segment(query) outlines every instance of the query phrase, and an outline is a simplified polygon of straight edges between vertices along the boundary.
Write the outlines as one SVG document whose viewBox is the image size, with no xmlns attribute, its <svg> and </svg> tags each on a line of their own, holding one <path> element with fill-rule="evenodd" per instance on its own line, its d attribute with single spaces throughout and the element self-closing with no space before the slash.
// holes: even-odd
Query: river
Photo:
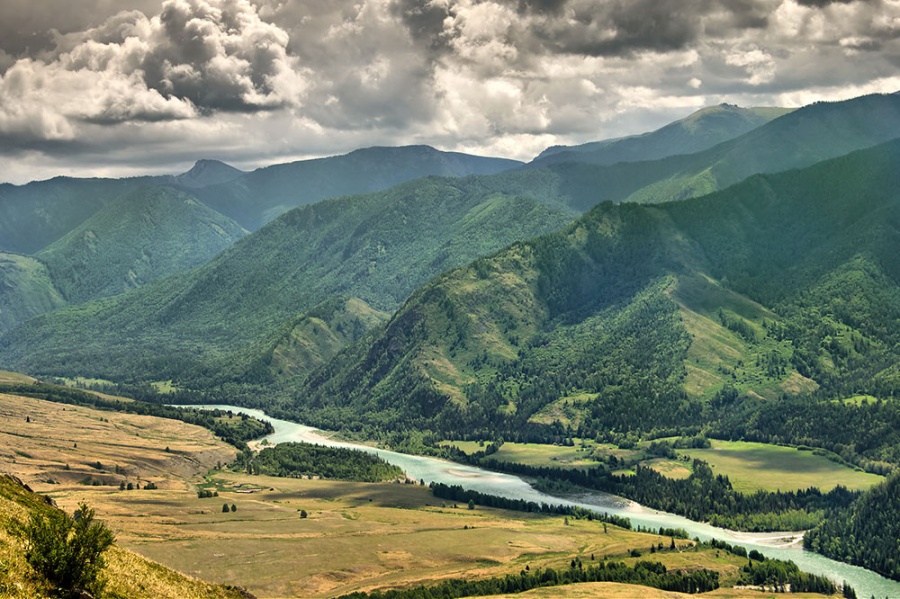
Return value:
<svg viewBox="0 0 900 599">
<path fill-rule="evenodd" d="M 276 432 L 263 439 L 271 444 L 299 441 L 329 446 L 361 449 L 378 455 L 390 463 L 399 466 L 413 479 L 452 485 L 457 484 L 469 489 L 500 496 L 544 503 L 575 505 L 629 518 L 634 525 L 650 528 L 683 528 L 690 536 L 706 540 L 714 538 L 750 549 L 757 549 L 768 557 L 793 561 L 804 571 L 828 577 L 839 584 L 845 580 L 856 590 L 860 599 L 872 597 L 896 599 L 900 598 L 900 582 L 893 581 L 868 570 L 836 561 L 798 547 L 778 546 L 778 539 L 792 536 L 788 532 L 765 535 L 735 532 L 692 521 L 680 516 L 649 509 L 627 500 L 599 492 L 581 496 L 576 500 L 559 498 L 537 491 L 518 476 L 498 473 L 434 458 L 404 454 L 330 439 L 314 428 L 300 424 L 273 418 L 258 410 L 226 405 L 186 406 L 188 407 L 229 410 L 269 421 Z"/>
</svg>

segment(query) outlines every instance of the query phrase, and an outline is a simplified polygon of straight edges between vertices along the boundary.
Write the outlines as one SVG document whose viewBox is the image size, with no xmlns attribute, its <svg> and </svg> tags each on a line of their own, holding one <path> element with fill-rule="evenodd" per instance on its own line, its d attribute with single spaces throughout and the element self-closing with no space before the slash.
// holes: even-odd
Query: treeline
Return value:
<svg viewBox="0 0 900 599">
<path fill-rule="evenodd" d="M 829 513 L 823 522 L 804 536 L 804 547 L 832 558 L 848 562 L 880 573 L 895 580 L 900 580 L 900 506 L 900 473 L 871 489 L 846 511 Z"/>
<path fill-rule="evenodd" d="M 613 582 L 646 586 L 669 591 L 694 594 L 712 591 L 719 587 L 718 572 L 704 569 L 685 571 L 668 571 L 665 565 L 658 562 L 640 561 L 630 567 L 621 562 L 601 562 L 597 565 L 585 567 L 580 560 L 573 560 L 571 568 L 563 570 L 548 569 L 537 569 L 533 572 L 522 570 L 518 575 L 510 574 L 505 576 L 478 580 L 462 579 L 449 579 L 435 585 L 383 591 L 359 592 L 344 595 L 338 599 L 454 599 L 463 597 L 521 593 L 535 588 L 594 582 Z"/>
<path fill-rule="evenodd" d="M 629 530 L 633 527 L 629 519 L 606 513 L 601 513 L 580 507 L 557 504 L 549 504 L 503 497 L 465 489 L 461 486 L 432 482 L 430 486 L 435 497 L 463 503 L 471 502 L 475 505 L 524 512 L 563 515 L 577 519 L 596 520 L 609 523 Z M 683 532 L 672 529 L 660 529 L 660 533 L 669 536 L 685 536 Z"/>
<path fill-rule="evenodd" d="M 734 490 L 727 476 L 714 474 L 707 462 L 693 460 L 693 473 L 687 479 L 671 479 L 650 468 L 638 465 L 634 475 L 614 475 L 604 466 L 585 469 L 573 469 L 545 466 L 533 466 L 496 460 L 485 456 L 482 451 L 469 456 L 457 450 L 449 455 L 458 460 L 492 470 L 540 479 L 563 482 L 624 497 L 646 506 L 681 515 L 696 521 L 707 521 L 716 526 L 739 530 L 758 532 L 776 530 L 805 530 L 819 523 L 827 511 L 845 509 L 862 494 L 839 485 L 826 494 L 815 488 L 786 492 L 759 491 L 752 494 L 744 494 Z"/>
<path fill-rule="evenodd" d="M 275 446 L 264 448 L 250 460 L 246 467 L 251 474 L 258 474 L 283 477 L 316 477 L 364 482 L 377 482 L 405 478 L 404 470 L 368 452 L 353 449 L 329 447 L 303 443 L 282 443 Z"/>
<path fill-rule="evenodd" d="M 137 401 L 123 401 L 104 398 L 92 393 L 66 387 L 37 382 L 32 384 L 0 384 L 0 392 L 29 397 L 65 404 L 88 407 L 95 409 L 151 416 L 176 420 L 206 428 L 224 441 L 243 451 L 247 449 L 247 441 L 273 433 L 274 429 L 269 421 L 263 421 L 244 415 L 235 415 L 228 411 L 189 409 Z"/>
<path fill-rule="evenodd" d="M 893 400 L 864 400 L 853 406 L 834 401 L 823 401 L 810 397 L 782 396 L 779 401 L 766 401 L 740 395 L 732 388 L 718 394 L 719 405 L 711 421 L 709 434 L 717 438 L 734 439 L 819 448 L 829 452 L 843 461 L 877 474 L 887 474 L 900 464 L 900 402 Z"/>
<path fill-rule="evenodd" d="M 726 551 L 739 557 L 747 558 L 748 562 L 742 569 L 737 584 L 742 585 L 767 587 L 776 592 L 786 592 L 788 587 L 793 593 L 802 592 L 811 592 L 831 595 L 837 592 L 837 587 L 826 577 L 802 572 L 794 562 L 767 558 L 757 550 L 748 551 L 743 547 L 715 539 L 705 542 L 697 542 L 697 546 L 705 546 Z M 855 598 L 855 593 L 845 583 L 843 587 L 846 598 L 851 592 Z"/>
</svg>

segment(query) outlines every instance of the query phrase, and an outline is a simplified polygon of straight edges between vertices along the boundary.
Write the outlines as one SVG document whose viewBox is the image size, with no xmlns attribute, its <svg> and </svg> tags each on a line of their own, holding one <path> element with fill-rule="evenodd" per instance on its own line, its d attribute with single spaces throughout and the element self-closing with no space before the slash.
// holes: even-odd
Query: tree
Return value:
<svg viewBox="0 0 900 599">
<path fill-rule="evenodd" d="M 25 539 L 25 558 L 32 567 L 56 587 L 55 594 L 61 597 L 78 597 L 85 591 L 97 596 L 105 585 L 101 572 L 105 564 L 102 554 L 114 543 L 114 535 L 103 523 L 94 521 L 95 511 L 82 502 L 73 517 L 60 510 L 49 511 L 44 514 L 32 513 L 28 523 L 17 527 L 19 533 Z"/>
<path fill-rule="evenodd" d="M 475 506 L 474 500 L 472 499 L 471 498 L 468 502 L 468 509 L 470 510 L 474 510 Z"/>
<path fill-rule="evenodd" d="M 235 504 L 232 504 L 230 509 L 232 513 L 233 512 L 236 512 L 237 508 Z"/>
<path fill-rule="evenodd" d="M 306 510 L 301 509 L 300 512 L 300 518 L 303 519 L 307 518 L 308 516 L 308 514 Z"/>
<path fill-rule="evenodd" d="M 222 512 L 224 513 L 228 513 L 230 511 L 229 507 L 227 503 L 223 504 Z"/>
</svg>

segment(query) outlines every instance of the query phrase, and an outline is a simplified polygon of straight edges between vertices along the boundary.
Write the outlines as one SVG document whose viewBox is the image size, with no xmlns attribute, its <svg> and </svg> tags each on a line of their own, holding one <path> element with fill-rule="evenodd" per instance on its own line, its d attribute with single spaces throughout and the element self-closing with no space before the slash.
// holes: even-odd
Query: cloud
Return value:
<svg viewBox="0 0 900 599">
<path fill-rule="evenodd" d="M 580 142 L 648 131 L 705 105 L 727 102 L 745 105 L 798 104 L 819 99 L 847 97 L 856 91 L 893 91 L 900 62 L 900 0 L 330 0 L 82 0 L 59 3 L 5 0 L 0 5 L 0 150 L 5 178 L 13 161 L 21 160 L 18 172 L 71 164 L 89 173 L 91 163 L 108 172 L 140 172 L 142 166 L 178 171 L 198 157 L 217 157 L 243 166 L 344 152 L 362 146 L 426 143 L 443 148 L 528 159 L 548 145 Z"/>
<path fill-rule="evenodd" d="M 248 0 L 165 0 L 159 15 L 149 18 L 139 11 L 126 11 L 107 18 L 102 24 L 82 31 L 64 33 L 54 32 L 54 46 L 32 58 L 21 58 L 10 65 L 0 79 L 0 106 L 5 116 L 0 122 L 0 135 L 11 139 L 32 136 L 36 142 L 73 138 L 80 122 L 107 124 L 136 121 L 182 120 L 219 111 L 253 111 L 300 106 L 307 86 L 307 73 L 286 50 L 289 36 L 281 27 L 263 21 Z"/>
</svg>

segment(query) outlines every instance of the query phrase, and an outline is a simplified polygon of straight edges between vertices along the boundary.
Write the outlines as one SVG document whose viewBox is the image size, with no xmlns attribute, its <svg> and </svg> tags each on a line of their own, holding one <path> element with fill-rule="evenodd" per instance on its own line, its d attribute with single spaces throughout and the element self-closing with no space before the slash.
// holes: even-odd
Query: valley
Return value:
<svg viewBox="0 0 900 599">
<path fill-rule="evenodd" d="M 40 494 L 71 514 L 86 502 L 115 536 L 105 597 L 368 597 L 483 596 L 514 590 L 517 597 L 678 597 L 685 589 L 712 597 L 760 597 L 784 587 L 842 595 L 889 596 L 900 592 L 900 502 L 900 194 L 900 95 L 872 94 L 794 108 L 711 106 L 645 134 L 546 149 L 530 163 L 444 151 L 421 145 L 364 148 L 347 154 L 241 170 L 215 160 L 201 160 L 187 173 L 115 179 L 56 179 L 0 188 L 0 473 L 4 473 L 0 516 L 10 523 L 0 537 L 2 591 L 19 597 L 69 594 L 29 570 L 22 521 L 56 514 Z M 327 447 L 283 445 L 297 440 Z"/>
<path fill-rule="evenodd" d="M 211 437 L 206 430 L 169 420 L 73 407 L 34 399 L 1 395 L 2 436 L 15 439 L 16 454 L 0 456 L 1 465 L 56 501 L 62 509 L 70 510 L 87 501 L 115 533 L 119 548 L 111 559 L 111 591 L 128 586 L 117 567 L 126 549 L 201 580 L 243 586 L 259 597 L 330 597 L 359 590 L 425 584 L 457 576 L 489 578 L 537 568 L 566 569 L 573 558 L 588 562 L 613 558 L 635 563 L 630 550 L 673 543 L 672 539 L 592 522 L 446 503 L 418 484 L 363 483 L 266 477 L 216 469 L 223 461 L 235 456 L 234 449 Z M 723 585 L 733 584 L 745 559 L 708 548 L 695 551 L 691 541 L 677 540 L 678 551 L 659 552 L 654 558 L 671 568 L 703 568 L 718 572 Z M 210 594 L 183 594 L 177 586 L 145 589 L 159 597 L 214 596 Z M 154 482 L 156 488 L 118 489 L 118 481 Z M 25 433 L 14 416 L 23 413 L 31 419 Z M 216 492 L 216 497 L 198 498 L 197 488 Z M 755 597 L 755 591 L 731 591 L 733 597 Z M 221 503 L 237 506 L 234 511 L 222 514 Z M 93 461 L 110 464 L 97 470 Z"/>
</svg>

